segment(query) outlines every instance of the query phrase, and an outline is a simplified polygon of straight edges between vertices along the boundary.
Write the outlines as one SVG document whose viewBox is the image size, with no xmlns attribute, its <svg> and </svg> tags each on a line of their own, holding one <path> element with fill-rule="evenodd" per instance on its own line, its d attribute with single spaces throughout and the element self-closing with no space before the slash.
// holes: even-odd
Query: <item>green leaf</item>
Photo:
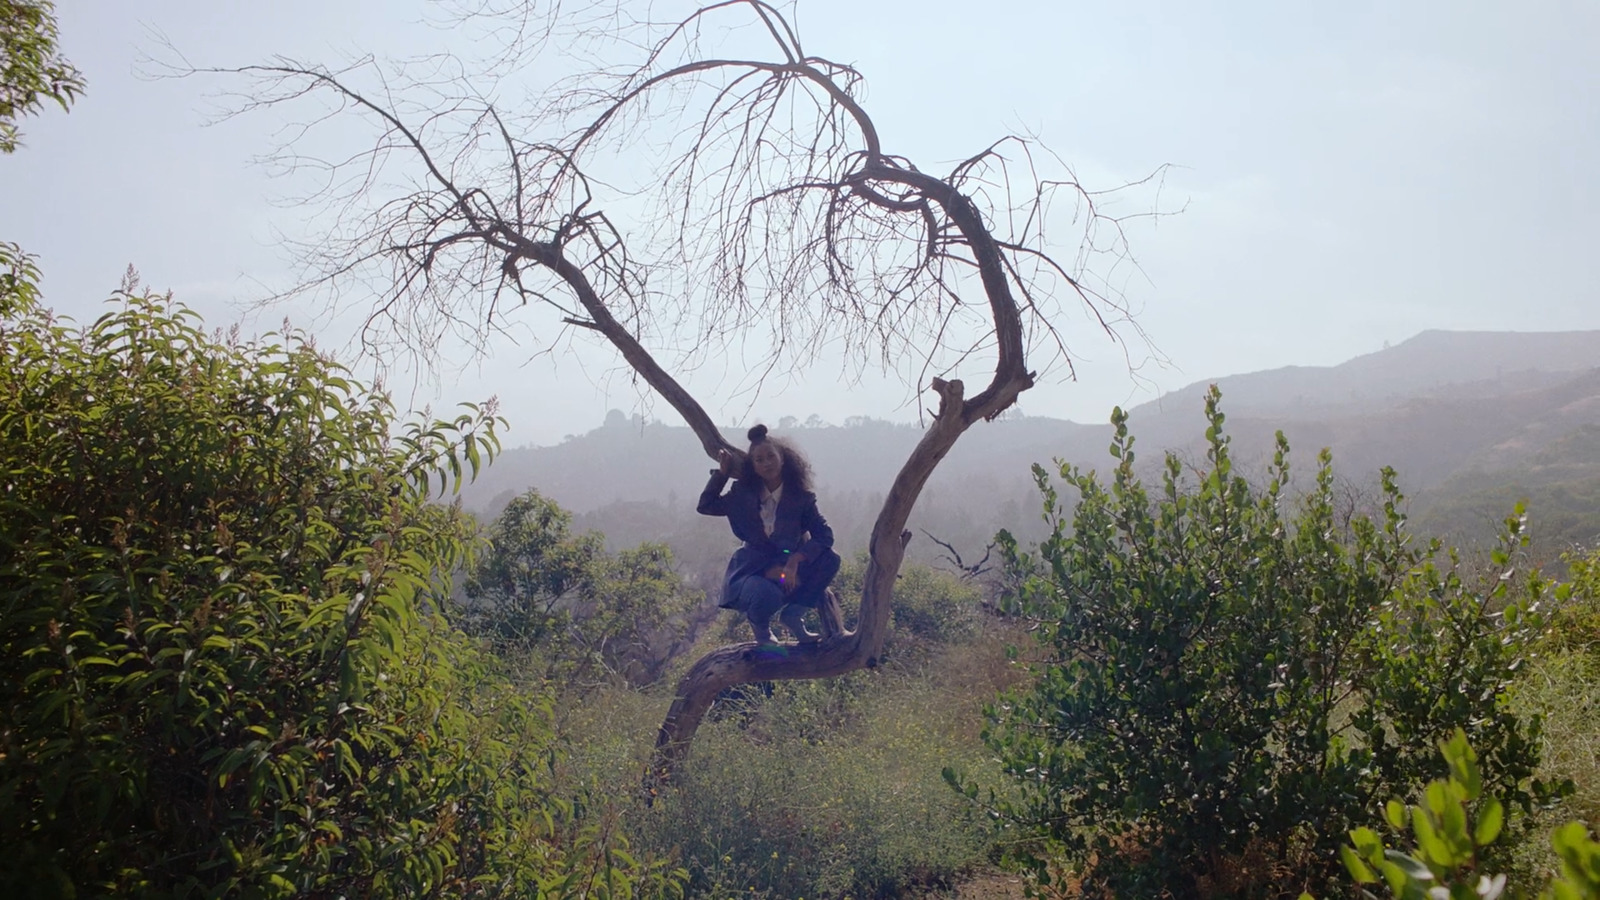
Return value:
<svg viewBox="0 0 1600 900">
<path fill-rule="evenodd" d="M 1430 816 L 1419 808 L 1412 816 L 1413 830 L 1419 852 L 1425 862 L 1445 868 L 1452 867 L 1457 864 L 1458 860 L 1449 843 L 1439 832 Z"/>
<path fill-rule="evenodd" d="M 1441 744 L 1441 750 L 1450 768 L 1453 780 L 1459 783 L 1466 791 L 1466 801 L 1473 801 L 1482 795 L 1482 781 L 1476 754 L 1471 747 L 1463 729 L 1457 727 L 1450 738 Z"/>
<path fill-rule="evenodd" d="M 1408 855 L 1396 850 L 1389 850 L 1384 853 L 1386 861 L 1398 868 L 1408 880 L 1420 883 L 1426 883 L 1434 880 L 1434 876 L 1430 868 L 1424 863 Z"/>
<path fill-rule="evenodd" d="M 1581 823 L 1575 822 L 1570 822 L 1552 829 L 1551 836 L 1552 847 L 1558 855 L 1564 859 L 1579 852 L 1588 841 L 1587 831 Z"/>
<path fill-rule="evenodd" d="M 1359 883 L 1364 884 L 1373 883 L 1378 880 L 1378 876 L 1367 864 L 1351 847 L 1342 845 L 1339 849 L 1340 857 L 1351 876 Z"/>
<path fill-rule="evenodd" d="M 1496 799 L 1490 798 L 1479 813 L 1473 836 L 1474 843 L 1480 847 L 1488 846 L 1496 840 L 1500 833 L 1503 825 L 1504 811 L 1502 804 Z"/>
<path fill-rule="evenodd" d="M 1350 832 L 1351 841 L 1354 847 L 1366 858 L 1374 861 L 1382 855 L 1384 849 L 1382 840 L 1376 832 L 1366 827 L 1359 827 Z"/>
<path fill-rule="evenodd" d="M 1386 820 L 1392 827 L 1398 830 L 1405 828 L 1408 822 L 1407 807 L 1398 800 L 1391 800 L 1386 803 L 1384 810 Z"/>
</svg>

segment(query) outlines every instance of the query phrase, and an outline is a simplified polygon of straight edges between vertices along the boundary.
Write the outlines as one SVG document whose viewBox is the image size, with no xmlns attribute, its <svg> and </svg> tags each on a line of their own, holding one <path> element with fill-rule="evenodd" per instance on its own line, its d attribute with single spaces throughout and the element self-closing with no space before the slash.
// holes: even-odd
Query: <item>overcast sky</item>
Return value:
<svg viewBox="0 0 1600 900">
<path fill-rule="evenodd" d="M 1430 329 L 1534 331 L 1600 329 L 1600 3 L 1590 2 L 1347 2 L 1339 4 L 883 0 L 801 0 L 796 17 L 808 52 L 855 64 L 869 80 L 868 102 L 887 148 L 936 171 L 1012 131 L 1036 134 L 1094 187 L 1111 187 L 1170 163 L 1159 206 L 1181 212 L 1130 231 L 1141 272 L 1120 283 L 1160 355 L 1135 341 L 1125 350 L 1076 323 L 1067 323 L 1080 379 L 1036 387 L 1020 403 L 1025 413 L 1103 422 L 1113 404 L 1131 405 L 1201 379 L 1287 365 L 1331 365 Z M 285 187 L 254 162 L 289 118 L 274 112 L 211 125 L 218 82 L 151 80 L 136 73 L 159 32 L 196 63 L 239 66 L 279 54 L 334 63 L 358 54 L 450 50 L 463 33 L 418 25 L 424 5 L 407 1 L 238 3 L 227 0 L 57 0 L 64 51 L 88 76 L 88 92 L 68 115 L 53 110 L 23 122 L 25 147 L 0 161 L 0 235 L 39 255 L 49 304 L 81 320 L 92 319 L 128 264 L 220 326 L 242 320 L 251 331 L 274 329 L 285 314 L 310 324 L 309 309 L 247 314 L 246 305 L 292 277 L 293 265 L 274 235 L 303 235 L 304 210 L 284 205 Z M 610 407 L 675 420 L 672 410 L 639 395 L 604 348 L 582 346 L 528 362 L 528 347 L 505 344 L 422 377 L 390 381 L 402 406 L 443 408 L 497 394 L 512 428 L 508 444 L 548 444 L 598 425 Z M 914 418 L 909 389 L 892 379 L 848 385 L 826 364 L 757 399 L 728 395 L 726 374 L 693 383 L 712 417 L 728 424 L 793 416 Z M 336 322 L 317 324 L 335 348 L 348 336 Z"/>
</svg>

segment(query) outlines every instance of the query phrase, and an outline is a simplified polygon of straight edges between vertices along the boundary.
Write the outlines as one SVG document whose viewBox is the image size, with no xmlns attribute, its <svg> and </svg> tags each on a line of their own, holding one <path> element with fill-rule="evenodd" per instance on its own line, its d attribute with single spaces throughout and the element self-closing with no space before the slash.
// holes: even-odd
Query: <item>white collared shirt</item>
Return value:
<svg viewBox="0 0 1600 900">
<path fill-rule="evenodd" d="M 775 526 L 776 510 L 783 492 L 783 487 L 781 484 L 778 488 L 769 491 L 764 485 L 761 491 L 760 508 L 760 515 L 765 534 L 770 537 Z"/>
</svg>

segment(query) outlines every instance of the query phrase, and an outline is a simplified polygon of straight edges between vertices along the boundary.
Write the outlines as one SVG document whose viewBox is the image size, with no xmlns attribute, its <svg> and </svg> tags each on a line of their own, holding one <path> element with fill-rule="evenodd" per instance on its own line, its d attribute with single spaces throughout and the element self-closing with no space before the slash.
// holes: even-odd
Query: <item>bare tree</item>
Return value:
<svg viewBox="0 0 1600 900">
<path fill-rule="evenodd" d="M 356 115 L 374 123 L 378 139 L 362 153 L 330 161 L 303 150 L 305 137 L 293 136 L 278 161 L 321 173 L 333 221 L 306 254 L 314 268 L 304 287 L 329 291 L 335 303 L 352 285 L 374 292 L 363 339 L 380 354 L 402 347 L 429 355 L 452 335 L 480 343 L 521 316 L 554 312 L 554 328 L 596 333 L 612 345 L 635 375 L 683 416 L 710 457 L 733 447 L 657 354 L 681 373 L 732 347 L 761 347 L 746 388 L 756 391 L 770 374 L 812 362 L 823 346 L 841 348 L 854 363 L 896 369 L 937 396 L 924 435 L 893 480 L 873 529 L 856 630 L 773 655 L 749 643 L 717 648 L 688 670 L 660 729 L 657 750 L 662 774 L 685 752 L 709 704 L 725 687 L 752 681 L 827 677 L 875 665 L 884 641 L 909 515 L 929 475 L 969 426 L 1005 411 L 1036 379 L 1030 353 L 1069 378 L 1072 364 L 1059 322 L 1076 308 L 1110 334 L 1133 325 L 1108 280 L 1088 281 L 1091 261 L 1126 261 L 1122 220 L 1104 214 L 1061 162 L 1025 138 L 1003 137 L 938 176 L 885 148 L 861 100 L 863 81 L 856 69 L 807 53 L 783 12 L 763 0 L 723 0 L 665 26 L 628 19 L 621 8 L 590 7 L 577 31 L 517 0 L 477 0 L 472 14 L 494 16 L 498 73 L 546 64 L 555 53 L 597 53 L 603 63 L 514 107 L 498 100 L 506 81 L 474 81 L 456 57 L 433 57 L 399 65 L 366 60 L 339 70 L 287 60 L 226 71 L 253 78 L 240 110 L 321 97 L 326 120 Z M 1063 259 L 1047 232 L 1063 225 L 1074 230 Z M 974 393 L 956 373 L 988 372 Z M 635 64 L 607 63 L 631 50 Z"/>
</svg>

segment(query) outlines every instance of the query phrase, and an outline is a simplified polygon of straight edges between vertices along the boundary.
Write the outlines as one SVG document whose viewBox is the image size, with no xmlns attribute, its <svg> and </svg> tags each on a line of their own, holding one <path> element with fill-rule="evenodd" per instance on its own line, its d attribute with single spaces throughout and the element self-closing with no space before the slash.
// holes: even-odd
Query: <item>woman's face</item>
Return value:
<svg viewBox="0 0 1600 900">
<path fill-rule="evenodd" d="M 783 460 L 781 452 L 772 443 L 763 441 L 757 444 L 750 454 L 753 467 L 757 476 L 764 482 L 770 485 L 778 482 L 781 478 L 783 466 Z"/>
</svg>

